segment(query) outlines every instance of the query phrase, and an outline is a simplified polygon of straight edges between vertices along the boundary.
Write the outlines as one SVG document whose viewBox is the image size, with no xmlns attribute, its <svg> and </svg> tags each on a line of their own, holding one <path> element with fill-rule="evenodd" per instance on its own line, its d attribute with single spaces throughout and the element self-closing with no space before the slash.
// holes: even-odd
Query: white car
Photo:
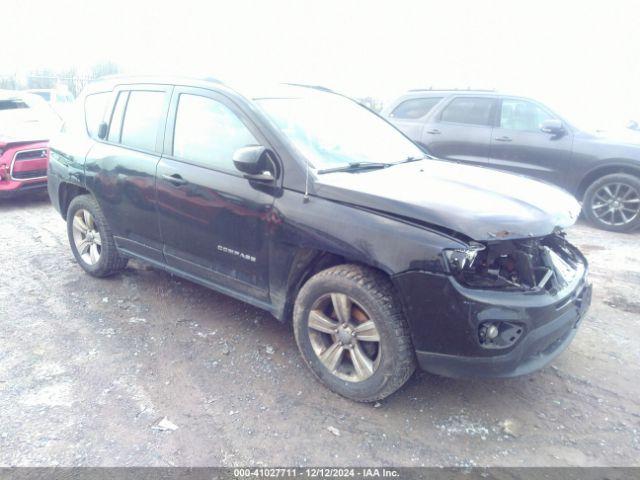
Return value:
<svg viewBox="0 0 640 480">
<path fill-rule="evenodd" d="M 52 107 L 58 114 L 64 118 L 67 117 L 71 109 L 72 104 L 75 100 L 72 94 L 67 90 L 63 88 L 54 88 L 50 89 L 30 89 L 26 91 L 29 93 L 34 94 L 40 97 Z"/>
<path fill-rule="evenodd" d="M 48 140 L 53 133 L 59 132 L 62 122 L 62 118 L 42 97 L 25 91 L 5 90 L 0 90 L 0 138 L 41 139 Z"/>
</svg>

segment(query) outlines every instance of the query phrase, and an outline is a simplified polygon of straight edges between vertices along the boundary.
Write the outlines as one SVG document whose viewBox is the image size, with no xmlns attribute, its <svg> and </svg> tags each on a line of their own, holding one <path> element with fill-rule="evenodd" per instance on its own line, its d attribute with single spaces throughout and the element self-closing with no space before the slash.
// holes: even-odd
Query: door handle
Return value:
<svg viewBox="0 0 640 480">
<path fill-rule="evenodd" d="M 178 186 L 184 185 L 188 183 L 185 179 L 182 178 L 180 174 L 175 173 L 175 174 L 170 175 L 165 173 L 162 177 L 173 185 Z"/>
<path fill-rule="evenodd" d="M 440 130 L 436 129 L 433 129 L 426 131 L 426 133 L 431 134 L 440 134 L 441 132 Z"/>
<path fill-rule="evenodd" d="M 512 140 L 512 138 L 507 136 L 501 136 L 503 137 L 494 138 L 495 141 L 504 142 L 511 142 Z"/>
</svg>

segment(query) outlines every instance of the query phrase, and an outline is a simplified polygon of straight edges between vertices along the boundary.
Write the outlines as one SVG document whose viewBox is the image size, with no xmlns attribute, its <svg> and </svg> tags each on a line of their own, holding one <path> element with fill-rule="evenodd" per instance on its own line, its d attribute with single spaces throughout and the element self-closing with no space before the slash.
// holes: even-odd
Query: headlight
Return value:
<svg viewBox="0 0 640 480">
<path fill-rule="evenodd" d="M 471 242 L 467 247 L 461 248 L 443 250 L 443 254 L 450 271 L 453 273 L 458 273 L 468 267 L 472 266 L 479 251 L 485 250 L 485 246 L 479 243 Z"/>
</svg>

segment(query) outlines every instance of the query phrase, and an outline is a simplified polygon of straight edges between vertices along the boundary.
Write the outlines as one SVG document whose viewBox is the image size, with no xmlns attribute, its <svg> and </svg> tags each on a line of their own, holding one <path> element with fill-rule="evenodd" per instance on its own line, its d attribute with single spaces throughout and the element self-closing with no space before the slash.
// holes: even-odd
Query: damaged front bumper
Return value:
<svg viewBox="0 0 640 480">
<path fill-rule="evenodd" d="M 542 368 L 563 351 L 571 341 L 590 304 L 592 288 L 588 278 L 588 266 L 585 258 L 561 237 L 551 236 L 540 243 L 541 253 L 539 271 L 525 271 L 521 277 L 530 276 L 529 285 L 513 271 L 498 273 L 485 265 L 478 265 L 476 270 L 486 270 L 489 279 L 483 285 L 475 275 L 470 279 L 462 275 L 446 275 L 421 271 L 409 271 L 393 278 L 403 300 L 403 305 L 411 329 L 418 362 L 423 370 L 449 377 L 508 377 L 526 374 Z M 552 278 L 544 271 L 548 266 L 553 272 Z M 505 254 L 500 254 L 500 263 L 506 263 Z"/>
</svg>

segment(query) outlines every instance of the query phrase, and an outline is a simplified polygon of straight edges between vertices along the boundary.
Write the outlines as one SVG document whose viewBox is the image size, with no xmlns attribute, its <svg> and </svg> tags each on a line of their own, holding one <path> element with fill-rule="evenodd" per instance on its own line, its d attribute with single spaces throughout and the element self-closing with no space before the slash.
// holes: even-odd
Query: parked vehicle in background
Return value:
<svg viewBox="0 0 640 480">
<path fill-rule="evenodd" d="M 579 129 L 541 103 L 528 98 L 504 95 L 486 91 L 458 91 L 412 90 L 389 105 L 382 113 L 385 117 L 428 152 L 436 157 L 523 174 L 555 184 L 567 190 L 583 203 L 583 214 L 594 226 L 610 231 L 627 232 L 640 228 L 640 141 L 629 138 L 613 139 Z"/>
<path fill-rule="evenodd" d="M 586 259 L 566 240 L 561 228 L 574 224 L 580 207 L 570 195 L 556 187 L 514 175 L 427 158 L 417 146 L 374 113 L 343 96 L 314 88 L 286 87 L 243 95 L 219 83 L 182 79 L 114 77 L 91 84 L 78 101 L 85 108 L 50 145 L 49 196 L 66 223 L 70 247 L 79 265 L 90 274 L 101 278 L 121 271 L 132 257 L 265 309 L 282 321 L 291 321 L 300 352 L 313 373 L 333 391 L 357 401 L 374 401 L 388 396 L 408 380 L 417 365 L 429 371 L 450 376 L 514 376 L 540 369 L 568 346 L 592 298 Z"/>
<path fill-rule="evenodd" d="M 32 94 L 18 91 L 0 90 L 0 198 L 37 191 L 44 191 L 46 187 L 46 176 L 48 156 L 48 140 L 53 132 L 60 128 L 61 119 L 42 98 Z"/>
<path fill-rule="evenodd" d="M 46 190 L 47 175 L 48 146 L 46 141 L 22 140 L 0 140 L 0 199 L 33 192 Z"/>
<path fill-rule="evenodd" d="M 57 87 L 58 88 L 42 89 L 29 89 L 27 92 L 37 95 L 49 104 L 61 117 L 66 118 L 71 112 L 72 104 L 75 99 L 73 95 L 69 92 L 67 88 Z"/>
</svg>

